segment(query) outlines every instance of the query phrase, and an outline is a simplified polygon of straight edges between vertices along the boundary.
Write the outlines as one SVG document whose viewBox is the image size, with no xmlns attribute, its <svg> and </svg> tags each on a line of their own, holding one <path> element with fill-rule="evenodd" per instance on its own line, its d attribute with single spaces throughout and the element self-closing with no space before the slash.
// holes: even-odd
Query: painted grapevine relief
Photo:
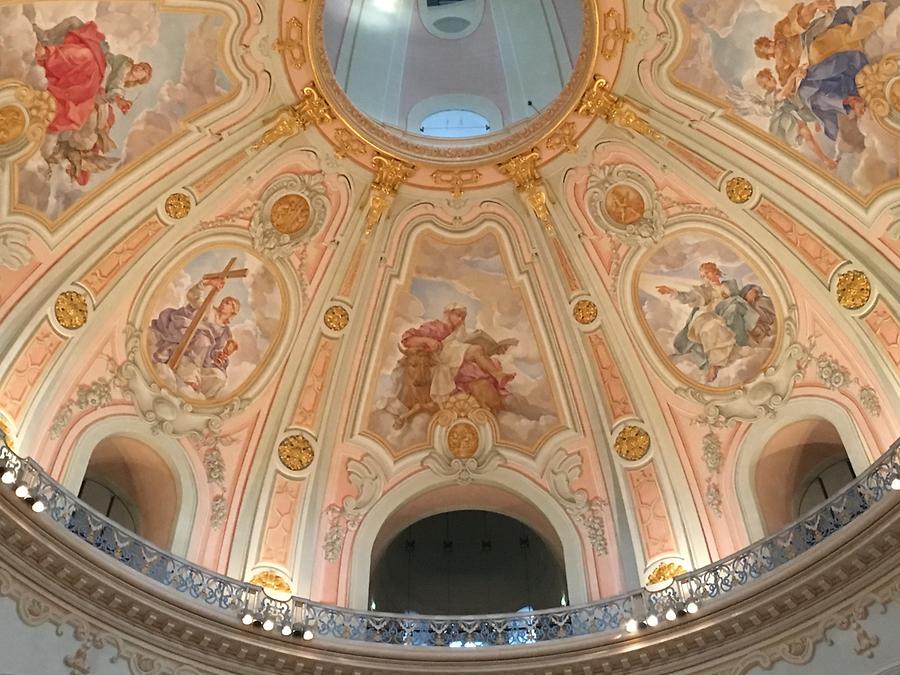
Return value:
<svg viewBox="0 0 900 675">
<path fill-rule="evenodd" d="M 688 35 L 674 70 L 675 78 L 697 94 L 732 112 L 783 146 L 795 151 L 848 187 L 864 195 L 897 178 L 900 134 L 877 120 L 876 100 L 881 70 L 894 68 L 900 45 L 900 13 L 894 0 L 813 0 L 807 3 L 790 0 L 728 0 L 712 3 L 702 0 L 683 0 L 677 10 Z"/>
<path fill-rule="evenodd" d="M 0 78 L 22 82 L 33 90 L 48 93 L 56 106 L 41 147 L 17 171 L 17 195 L 20 204 L 55 218 L 117 170 L 142 158 L 181 129 L 182 123 L 226 96 L 233 86 L 218 62 L 224 30 L 223 16 L 194 10 L 181 12 L 156 2 L 139 1 L 124 3 L 95 2 L 7 4 L 0 8 Z"/>
<path fill-rule="evenodd" d="M 169 390 L 188 400 L 207 403 L 219 402 L 238 394 L 249 386 L 256 372 L 266 364 L 282 330 L 284 293 L 279 276 L 262 261 L 244 249 L 236 247 L 218 247 L 196 253 L 177 264 L 153 295 L 145 325 L 145 356 L 156 378 Z"/>
<path fill-rule="evenodd" d="M 731 388 L 750 381 L 772 361 L 781 325 L 779 312 L 770 295 L 773 284 L 760 276 L 743 255 L 730 244 L 704 231 L 688 230 L 666 237 L 640 260 L 635 294 L 641 320 L 660 356 L 681 378 L 708 388 Z"/>
<path fill-rule="evenodd" d="M 498 241 L 491 233 L 463 242 L 448 242 L 431 235 L 420 236 L 415 245 L 406 277 L 391 300 L 390 319 L 382 343 L 373 405 L 369 414 L 368 429 L 398 453 L 426 445 L 428 425 L 437 414 L 450 413 L 449 419 L 468 416 L 477 411 L 487 411 L 497 422 L 501 439 L 529 450 L 560 425 L 556 404 L 521 282 L 514 281 Z"/>
</svg>

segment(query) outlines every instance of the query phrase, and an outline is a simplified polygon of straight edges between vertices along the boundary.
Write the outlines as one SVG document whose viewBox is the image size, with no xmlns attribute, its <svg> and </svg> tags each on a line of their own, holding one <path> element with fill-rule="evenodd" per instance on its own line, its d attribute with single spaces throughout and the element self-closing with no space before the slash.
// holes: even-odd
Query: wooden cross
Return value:
<svg viewBox="0 0 900 675">
<path fill-rule="evenodd" d="M 178 347 L 171 356 L 167 363 L 174 372 L 188 347 L 200 322 L 209 309 L 220 289 L 213 287 L 195 314 Z M 226 280 L 230 278 L 241 278 L 246 277 L 248 272 L 247 268 L 239 269 L 232 269 L 237 260 L 233 256 L 225 267 L 223 271 L 204 275 L 202 280 L 212 280 L 217 279 Z"/>
</svg>

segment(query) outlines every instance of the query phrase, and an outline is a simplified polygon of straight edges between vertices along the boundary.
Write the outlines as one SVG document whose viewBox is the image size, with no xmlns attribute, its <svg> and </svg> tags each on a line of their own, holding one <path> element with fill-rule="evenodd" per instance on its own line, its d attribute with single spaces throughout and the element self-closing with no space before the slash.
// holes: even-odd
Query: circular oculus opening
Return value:
<svg viewBox="0 0 900 675">
<path fill-rule="evenodd" d="M 583 48 L 583 41 L 595 42 L 595 5 L 589 0 L 545 3 L 540 0 L 325 0 L 318 11 L 322 29 L 311 32 L 325 41 L 316 52 L 325 54 L 324 63 L 313 64 L 326 99 L 336 104 L 339 115 L 376 145 L 412 159 L 434 155 L 435 149 L 489 147 L 495 151 L 532 142 L 532 136 L 548 132 L 576 103 L 591 74 L 591 49 Z M 488 121 L 447 133 L 448 125 L 432 124 L 435 113 L 470 113 Z M 473 22 L 465 10 L 482 1 L 482 15 Z M 428 102 L 451 99 L 454 105 L 436 109 Z M 452 35 L 463 35 L 454 39 L 438 36 L 433 29 Z M 455 155 L 462 158 L 479 153 L 472 152 Z M 448 149 L 443 157 L 454 156 Z"/>
</svg>

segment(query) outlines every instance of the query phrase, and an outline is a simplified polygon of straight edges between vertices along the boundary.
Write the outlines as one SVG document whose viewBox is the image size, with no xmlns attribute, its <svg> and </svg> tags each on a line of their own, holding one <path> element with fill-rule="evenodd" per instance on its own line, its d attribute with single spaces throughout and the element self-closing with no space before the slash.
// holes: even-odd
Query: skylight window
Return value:
<svg viewBox="0 0 900 675">
<path fill-rule="evenodd" d="M 491 132 L 490 121 L 485 117 L 472 111 L 464 110 L 443 110 L 431 114 L 424 118 L 418 130 L 423 134 L 434 137 L 451 138 L 463 138 L 483 135 Z"/>
</svg>

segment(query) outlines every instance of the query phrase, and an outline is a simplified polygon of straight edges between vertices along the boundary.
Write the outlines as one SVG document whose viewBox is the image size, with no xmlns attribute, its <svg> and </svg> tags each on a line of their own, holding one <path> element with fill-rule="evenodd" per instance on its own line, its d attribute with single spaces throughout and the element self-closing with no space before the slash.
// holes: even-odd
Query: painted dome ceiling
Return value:
<svg viewBox="0 0 900 675">
<path fill-rule="evenodd" d="M 443 508 L 487 508 L 558 531 L 572 603 L 610 595 L 641 584 L 661 569 L 692 569 L 731 553 L 765 533 L 748 487 L 763 448 L 785 423 L 830 419 L 855 465 L 864 466 L 894 440 L 900 412 L 900 325 L 898 212 L 900 144 L 900 15 L 894 2 L 751 0 L 656 2 L 612 0 L 354 0 L 52 1 L 0 6 L 0 416 L 23 451 L 76 492 L 95 449 L 110 436 L 139 440 L 155 450 L 179 480 L 181 528 L 165 544 L 200 565 L 326 602 L 364 606 L 375 536 Z M 427 131 L 426 118 L 463 112 L 487 119 L 490 133 L 458 139 Z"/>
</svg>

